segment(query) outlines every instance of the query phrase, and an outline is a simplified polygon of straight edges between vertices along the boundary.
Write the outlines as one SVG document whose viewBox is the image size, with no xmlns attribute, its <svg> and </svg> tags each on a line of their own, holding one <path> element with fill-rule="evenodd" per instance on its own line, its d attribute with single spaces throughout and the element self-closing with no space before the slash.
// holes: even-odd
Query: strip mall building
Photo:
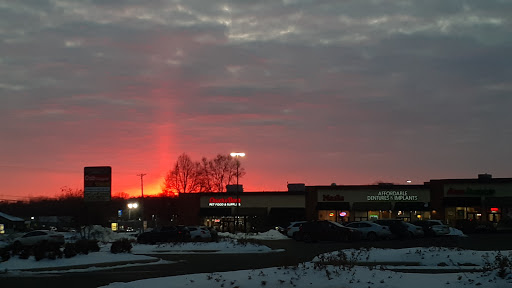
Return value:
<svg viewBox="0 0 512 288">
<path fill-rule="evenodd" d="M 345 222 L 389 218 L 401 218 L 408 222 L 417 219 L 440 219 L 453 226 L 460 220 L 470 220 L 497 223 L 503 220 L 512 222 L 512 178 L 493 178 L 488 174 L 482 174 L 472 179 L 443 179 L 431 180 L 421 185 L 398 185 L 392 184 L 307 186 L 303 184 L 288 184 L 288 191 L 278 192 L 242 192 L 236 193 L 236 189 L 231 189 L 224 193 L 205 193 L 185 195 L 188 205 L 181 210 L 182 224 L 191 225 L 198 224 L 215 227 L 222 231 L 231 231 L 237 226 L 239 231 L 263 230 L 276 226 L 281 226 L 291 221 L 304 220 L 330 220 L 340 222 Z"/>
</svg>

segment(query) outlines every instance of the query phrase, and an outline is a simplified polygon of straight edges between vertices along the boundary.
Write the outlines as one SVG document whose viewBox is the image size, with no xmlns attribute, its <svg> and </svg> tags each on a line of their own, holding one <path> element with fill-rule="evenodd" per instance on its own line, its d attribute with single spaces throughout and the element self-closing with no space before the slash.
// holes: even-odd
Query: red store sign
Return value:
<svg viewBox="0 0 512 288">
<path fill-rule="evenodd" d="M 239 206 L 241 206 L 241 200 L 240 198 L 238 199 L 232 197 L 224 198 L 217 198 L 211 197 L 209 200 L 209 206 L 237 206 L 237 203 L 239 203 L 238 207 Z"/>
</svg>

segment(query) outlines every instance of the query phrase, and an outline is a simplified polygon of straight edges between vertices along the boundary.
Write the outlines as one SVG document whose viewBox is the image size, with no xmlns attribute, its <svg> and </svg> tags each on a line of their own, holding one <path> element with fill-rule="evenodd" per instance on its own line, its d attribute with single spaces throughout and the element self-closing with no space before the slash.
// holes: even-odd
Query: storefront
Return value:
<svg viewBox="0 0 512 288">
<path fill-rule="evenodd" d="M 305 220 L 305 192 L 243 192 L 238 197 L 225 193 L 210 193 L 201 195 L 200 200 L 200 220 L 202 225 L 214 227 L 220 231 L 226 232 L 241 231 L 247 232 L 265 230 L 277 226 L 283 226 L 292 221 Z"/>
<path fill-rule="evenodd" d="M 406 221 L 410 221 L 414 219 L 430 219 L 431 215 L 430 194 L 429 187 L 424 185 L 397 185 L 387 184 L 385 185 L 369 185 L 315 186 L 309 186 L 307 190 L 311 193 L 316 193 L 316 201 L 315 205 L 316 215 L 316 219 L 323 220 L 330 220 L 338 222 L 363 221 L 367 220 L 393 218 L 402 218 Z"/>
<path fill-rule="evenodd" d="M 433 185 L 438 187 L 437 190 L 442 190 L 442 201 L 444 216 L 447 223 L 454 226 L 463 221 L 469 221 L 490 223 L 496 226 L 498 222 L 502 221 L 504 217 L 509 218 L 512 211 L 512 178 L 497 178 L 493 179 L 491 175 L 483 174 L 477 179 L 459 179 L 431 180 L 432 183 L 438 182 L 443 185 Z M 433 194 L 441 194 L 434 190 Z"/>
</svg>

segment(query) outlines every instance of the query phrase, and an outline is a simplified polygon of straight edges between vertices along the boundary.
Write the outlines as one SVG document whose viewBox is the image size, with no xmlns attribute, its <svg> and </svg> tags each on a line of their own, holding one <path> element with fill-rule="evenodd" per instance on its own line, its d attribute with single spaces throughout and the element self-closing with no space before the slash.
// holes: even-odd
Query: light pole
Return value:
<svg viewBox="0 0 512 288">
<path fill-rule="evenodd" d="M 244 157 L 246 153 L 236 152 L 229 154 L 236 159 L 237 168 L 236 175 L 237 181 L 236 186 L 237 184 L 236 191 L 236 195 L 237 199 L 235 211 L 235 232 L 236 234 L 238 224 L 239 212 L 240 201 L 239 190 L 239 169 L 240 163 L 238 158 L 240 157 Z"/>
<path fill-rule="evenodd" d="M 131 220 L 131 211 L 132 209 L 136 209 L 138 207 L 138 203 L 128 203 L 127 205 L 129 213 L 129 220 Z"/>
<path fill-rule="evenodd" d="M 143 209 L 144 203 L 143 184 L 143 177 L 147 174 L 140 173 L 142 174 L 137 174 L 137 176 L 140 176 L 141 182 L 141 217 L 141 232 L 144 232 L 144 213 Z"/>
</svg>

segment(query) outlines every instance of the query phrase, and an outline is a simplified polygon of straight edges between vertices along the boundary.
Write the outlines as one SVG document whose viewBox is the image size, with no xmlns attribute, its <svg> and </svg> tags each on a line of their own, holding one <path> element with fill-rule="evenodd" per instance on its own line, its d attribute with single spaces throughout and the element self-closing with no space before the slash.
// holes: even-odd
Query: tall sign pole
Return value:
<svg viewBox="0 0 512 288">
<path fill-rule="evenodd" d="M 140 176 L 141 182 L 141 209 L 140 207 L 141 215 L 141 232 L 144 232 L 144 201 L 143 184 L 143 177 L 147 174 L 140 173 L 142 174 L 137 174 L 137 176 Z"/>
<path fill-rule="evenodd" d="M 230 153 L 230 156 L 235 157 L 237 167 L 236 174 L 237 183 L 236 192 L 237 201 L 235 209 L 235 221 L 234 226 L 235 224 L 234 230 L 236 234 L 237 230 L 239 222 L 239 217 L 240 197 L 239 192 L 240 194 L 239 187 L 239 165 L 240 167 L 239 157 L 245 157 L 245 153 L 237 152 L 233 152 L 235 153 Z"/>
</svg>

